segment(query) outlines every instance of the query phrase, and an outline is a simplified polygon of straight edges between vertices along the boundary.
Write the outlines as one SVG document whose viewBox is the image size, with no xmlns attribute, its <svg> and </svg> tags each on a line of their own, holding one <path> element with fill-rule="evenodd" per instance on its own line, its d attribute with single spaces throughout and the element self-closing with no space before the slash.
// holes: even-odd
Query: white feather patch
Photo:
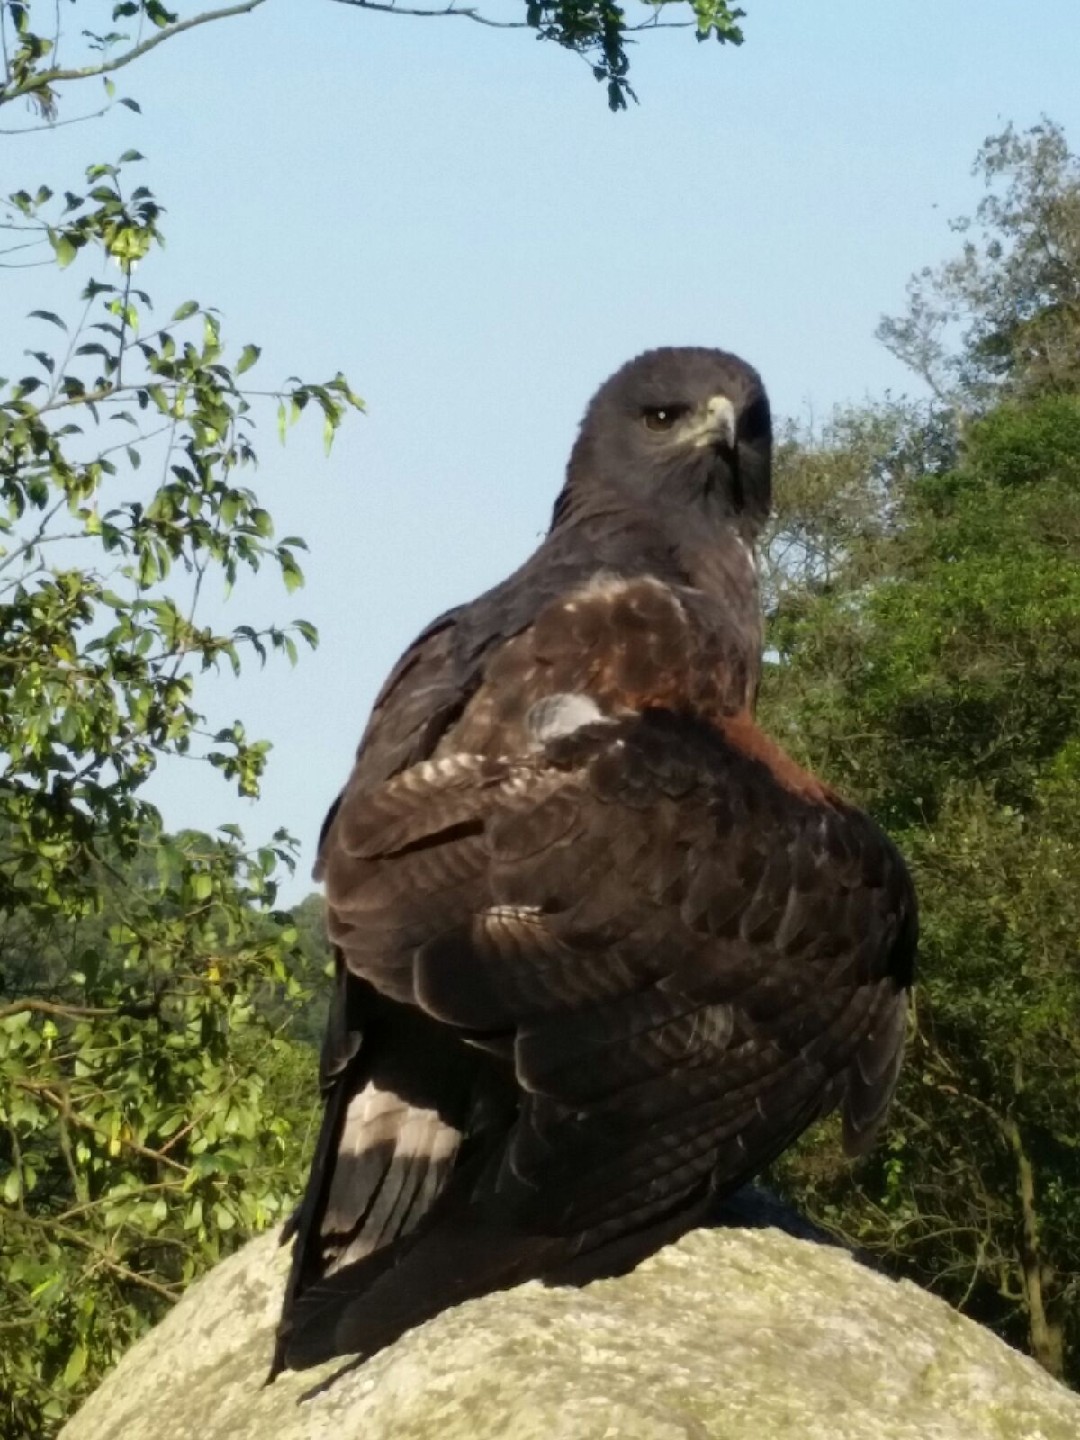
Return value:
<svg viewBox="0 0 1080 1440">
<path fill-rule="evenodd" d="M 539 700 L 530 707 L 525 720 L 526 730 L 535 744 L 541 745 L 573 733 L 584 726 L 608 720 L 596 702 L 588 695 L 573 692 L 555 694 Z"/>
<path fill-rule="evenodd" d="M 377 1202 L 379 1185 L 377 1175 L 387 1176 L 392 1168 L 412 1161 L 426 1162 L 428 1170 L 440 1170 L 451 1163 L 461 1141 L 461 1133 L 442 1118 L 435 1109 L 410 1105 L 391 1090 L 383 1090 L 371 1082 L 350 1099 L 339 1145 L 338 1159 L 330 1186 L 322 1228 L 324 1235 L 349 1232 L 356 1225 L 360 1214 Z M 371 1251 L 372 1243 L 365 1225 L 353 1241 L 329 1257 L 327 1274 Z M 374 1174 L 364 1171 L 363 1186 L 367 1199 L 361 1199 L 352 1189 L 356 1174 L 354 1167 L 365 1156 L 380 1169 Z"/>
</svg>

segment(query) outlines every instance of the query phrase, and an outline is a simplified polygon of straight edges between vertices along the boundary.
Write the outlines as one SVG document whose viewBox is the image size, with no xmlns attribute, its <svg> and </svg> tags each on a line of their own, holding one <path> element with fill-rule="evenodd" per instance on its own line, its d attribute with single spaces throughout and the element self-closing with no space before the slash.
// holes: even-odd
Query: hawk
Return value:
<svg viewBox="0 0 1080 1440">
<path fill-rule="evenodd" d="M 771 423 L 760 377 L 735 355 L 706 348 L 667 348 L 641 354 L 603 384 L 584 416 L 546 539 L 517 572 L 475 601 L 438 617 L 405 652 L 378 696 L 350 776 L 324 823 L 316 874 L 323 878 L 337 975 L 320 1068 L 326 1106 L 305 1195 L 288 1231 L 296 1239 L 274 1366 L 302 1368 L 339 1354 L 368 1355 L 448 1305 L 531 1278 L 569 1284 L 619 1272 L 706 1217 L 717 1200 L 762 1170 L 813 1121 L 840 1106 L 847 1150 L 865 1150 L 884 1117 L 900 1068 L 917 933 L 915 896 L 903 860 L 874 822 L 792 761 L 754 722 L 763 637 L 753 544 L 770 509 Z"/>
</svg>

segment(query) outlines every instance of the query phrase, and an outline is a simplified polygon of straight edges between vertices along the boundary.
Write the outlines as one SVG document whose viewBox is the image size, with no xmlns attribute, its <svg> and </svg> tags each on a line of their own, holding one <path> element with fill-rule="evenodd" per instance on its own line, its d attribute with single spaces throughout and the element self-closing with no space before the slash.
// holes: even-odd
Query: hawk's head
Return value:
<svg viewBox="0 0 1080 1440">
<path fill-rule="evenodd" d="M 580 498 L 597 483 L 664 511 L 682 515 L 692 522 L 711 521 L 753 538 L 767 518 L 770 506 L 771 430 L 769 404 L 758 374 L 735 355 L 707 348 L 658 348 L 636 357 L 607 380 L 590 403 L 571 456 L 563 502 Z"/>
</svg>

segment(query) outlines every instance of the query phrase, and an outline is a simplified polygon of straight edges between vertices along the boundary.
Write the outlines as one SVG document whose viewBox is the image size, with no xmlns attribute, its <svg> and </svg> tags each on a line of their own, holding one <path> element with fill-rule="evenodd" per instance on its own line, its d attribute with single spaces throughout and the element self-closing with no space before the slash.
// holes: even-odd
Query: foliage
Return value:
<svg viewBox="0 0 1080 1440">
<path fill-rule="evenodd" d="M 1045 392 L 1074 393 L 1080 386 L 1080 158 L 1070 152 L 1062 127 L 1047 119 L 1021 135 L 1011 126 L 982 144 L 973 169 L 988 189 L 973 218 L 957 219 L 952 228 L 965 237 L 961 253 L 936 270 L 925 268 L 909 282 L 907 313 L 883 320 L 877 332 L 884 343 L 928 384 L 939 400 L 964 410 L 981 409 L 1004 395 L 1023 397 Z"/>
<path fill-rule="evenodd" d="M 1080 984 L 1074 958 L 1080 906 L 1080 167 L 1059 127 L 1047 120 L 1021 136 L 1011 127 L 984 142 L 975 165 L 989 189 L 973 221 L 957 222 L 966 242 L 959 257 L 911 282 L 907 315 L 882 322 L 880 337 L 930 386 L 929 407 L 888 404 L 841 416 L 821 433 L 795 435 L 780 455 L 780 507 L 770 544 L 773 658 L 763 694 L 766 721 L 785 743 L 876 814 L 910 859 L 920 895 L 923 933 L 916 1025 L 888 1139 L 852 1179 L 832 1130 L 813 1136 L 776 1168 L 780 1183 L 818 1218 L 1031 1351 L 1051 1371 L 1080 1385 Z"/>
<path fill-rule="evenodd" d="M 240 478 L 255 462 L 249 401 L 238 380 L 259 358 L 250 344 L 228 365 L 215 312 L 188 301 L 167 324 L 148 327 L 150 297 L 132 284 L 135 265 L 160 238 L 157 204 L 143 185 L 124 195 L 125 169 L 139 157 L 130 151 L 117 166 L 90 166 L 87 194 L 68 193 L 59 216 L 43 215 L 53 197 L 15 192 L 9 210 L 22 232 L 44 236 L 64 267 L 86 246 L 120 267 L 120 283 L 90 277 L 81 292 L 84 309 L 73 334 L 55 312 L 33 311 L 38 320 L 65 333 L 62 355 L 35 350 L 33 371 L 13 383 L 0 405 L 0 536 L 0 619 L 6 639 L 0 670 L 11 700 L 0 718 L 0 748 L 10 757 L 4 786 L 7 833 L 0 847 L 0 872 L 6 904 L 32 904 L 78 879 L 91 835 L 104 825 L 121 851 L 132 843 L 143 818 L 136 797 L 163 755 L 203 756 L 246 794 L 255 794 L 267 747 L 248 740 L 240 722 L 207 736 L 192 703 L 196 675 L 225 662 L 238 671 L 244 650 L 264 658 L 270 648 L 296 659 L 296 637 L 312 645 L 316 634 L 307 622 L 257 631 L 243 624 L 223 635 L 197 623 L 197 607 L 207 570 L 220 569 L 229 585 L 270 559 L 291 591 L 302 581 L 296 536 L 274 541 L 272 520 Z M 321 409 L 328 442 L 348 405 L 358 403 L 340 375 L 323 386 L 292 382 L 277 399 L 282 428 L 312 402 Z M 100 558 L 87 564 L 86 545 Z"/>
<path fill-rule="evenodd" d="M 526 23 L 542 39 L 549 39 L 583 57 L 590 63 L 595 78 L 606 85 L 609 107 L 615 111 L 624 109 L 636 96 L 628 81 L 630 59 L 629 42 L 634 31 L 663 25 L 665 12 L 676 7 L 685 8 L 680 0 L 644 0 L 652 14 L 649 19 L 637 25 L 628 24 L 624 7 L 611 0 L 526 0 Z M 739 22 L 745 12 L 723 0 L 688 0 L 698 41 L 714 38 L 722 43 L 742 44 L 743 35 Z"/>
<path fill-rule="evenodd" d="M 1080 1382 L 1080 989 L 1073 951 L 1080 918 L 1080 829 L 1076 820 L 1080 749 L 1080 398 L 1055 394 L 1000 405 L 968 429 L 963 455 L 955 467 L 915 466 L 884 491 L 869 477 L 857 500 L 880 496 L 879 524 L 866 543 L 824 509 L 819 522 L 848 545 L 829 585 L 778 612 L 771 632 L 777 655 L 764 695 L 767 721 L 789 747 L 875 811 L 913 865 L 924 917 L 918 1024 L 887 1144 L 852 1183 L 831 1135 L 815 1137 L 777 1170 L 784 1185 L 818 1217 L 1031 1350 L 1052 1371 Z M 851 508 L 848 470 L 839 462 L 835 492 Z M 828 468 L 836 457 L 819 449 L 813 463 Z"/>
<path fill-rule="evenodd" d="M 314 1088 L 312 1052 L 288 1043 L 268 1013 L 277 994 L 295 995 L 289 920 L 269 909 L 281 844 L 248 855 L 234 836 L 166 835 L 148 819 L 134 857 L 121 866 L 99 853 L 74 902 L 10 911 L 0 921 L 3 1220 L 0 1230 L 0 1285 L 4 1298 L 4 1345 L 0 1349 L 0 1423 L 6 1435 L 44 1436 L 193 1277 L 255 1230 L 282 1218 L 296 1180 Z"/>
<path fill-rule="evenodd" d="M 325 1033 L 329 1004 L 332 953 L 327 935 L 322 894 L 312 893 L 292 909 L 291 920 L 297 932 L 297 958 L 295 972 L 302 988 L 300 1003 L 292 999 L 280 1017 L 288 1037 L 314 1052 L 320 1047 Z"/>
<path fill-rule="evenodd" d="M 774 456 L 774 484 L 781 503 L 770 518 L 759 545 L 764 606 L 775 625 L 793 618 L 808 598 L 830 592 L 839 582 L 850 588 L 880 572 L 883 552 L 896 528 L 896 499 L 911 476 L 950 465 L 956 454 L 955 435 L 946 415 L 925 405 L 891 401 L 837 409 L 823 424 L 801 424 L 790 420 L 780 425 Z"/>
<path fill-rule="evenodd" d="M 50 255 L 72 291 L 73 321 L 50 309 L 32 312 L 41 335 L 25 375 L 0 382 L 0 754 L 0 1295 L 0 1431 L 45 1437 L 123 1349 L 196 1274 L 254 1230 L 280 1217 L 296 1181 L 315 1089 L 312 1053 L 289 1034 L 286 1005 L 302 998 L 296 926 L 275 906 L 281 867 L 291 867 L 293 844 L 284 833 L 251 850 L 238 830 L 168 836 L 144 789 L 160 763 L 212 765 L 244 795 L 256 795 L 269 746 L 248 736 L 240 720 L 209 733 L 197 705 L 198 676 L 278 652 L 292 660 L 318 637 L 308 622 L 218 630 L 200 618 L 205 580 L 219 574 L 229 589 L 269 563 L 292 592 L 302 581 L 299 538 L 280 538 L 246 479 L 255 465 L 253 405 L 276 404 L 281 435 L 306 411 L 320 414 L 327 444 L 356 398 L 341 375 L 321 384 L 292 379 L 273 391 L 248 389 L 259 347 L 228 351 L 217 312 L 191 300 L 160 321 L 141 282 L 161 244 L 161 208 L 150 189 L 129 179 L 142 158 L 134 151 L 88 169 L 85 184 L 56 196 L 46 188 L 16 190 L 1 207 L 9 265 Z M 30 31 L 29 6 L 5 4 L 2 21 L 13 28 L 0 103 L 30 94 L 49 117 L 64 71 L 41 83 L 48 43 Z M 167 28 L 166 11 L 152 3 L 113 8 Z M 105 52 L 113 39 L 90 37 Z"/>
<path fill-rule="evenodd" d="M 698 40 L 741 45 L 743 10 L 727 0 L 639 0 L 645 18 L 629 19 L 625 7 L 614 0 L 523 0 L 518 19 L 505 19 L 497 10 L 490 14 L 470 4 L 400 5 L 394 0 L 335 0 L 353 8 L 412 18 L 460 18 L 489 28 L 529 30 L 539 39 L 552 42 L 582 58 L 605 87 L 610 108 L 619 111 L 636 98 L 629 81 L 631 47 L 639 33 L 660 28 L 691 28 Z M 63 27 L 60 6 L 38 4 L 37 14 L 47 18 L 35 22 L 33 0 L 0 0 L 13 32 L 0 91 L 0 106 L 19 97 L 31 103 L 46 120 L 55 119 L 57 87 L 75 80 L 103 79 L 106 90 L 106 108 L 117 97 L 111 75 L 161 44 L 196 27 L 248 14 L 260 8 L 266 0 L 247 0 L 183 17 L 158 0 L 99 0 L 95 8 L 104 18 L 94 21 L 103 27 L 134 24 L 134 32 L 112 28 L 81 31 L 90 52 L 79 65 L 61 65 L 57 59 Z M 116 102 L 138 110 L 135 101 L 123 97 Z M 68 46 L 76 38 L 65 33 Z"/>
</svg>

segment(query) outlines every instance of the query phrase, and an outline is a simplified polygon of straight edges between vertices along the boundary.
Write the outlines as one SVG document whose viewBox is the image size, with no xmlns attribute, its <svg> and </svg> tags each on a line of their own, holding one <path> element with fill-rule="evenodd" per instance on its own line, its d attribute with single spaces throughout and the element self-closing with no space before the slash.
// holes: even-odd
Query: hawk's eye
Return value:
<svg viewBox="0 0 1080 1440">
<path fill-rule="evenodd" d="M 650 407 L 643 410 L 642 417 L 645 426 L 650 430 L 658 432 L 670 430 L 686 412 L 687 407 L 678 405 L 667 405 L 656 407 Z"/>
</svg>

